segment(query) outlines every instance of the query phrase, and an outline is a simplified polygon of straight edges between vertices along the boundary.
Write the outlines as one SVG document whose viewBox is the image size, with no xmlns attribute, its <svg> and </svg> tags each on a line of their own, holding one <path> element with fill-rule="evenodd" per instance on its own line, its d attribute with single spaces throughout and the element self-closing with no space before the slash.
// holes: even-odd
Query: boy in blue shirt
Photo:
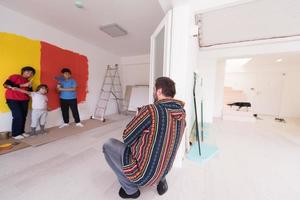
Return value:
<svg viewBox="0 0 300 200">
<path fill-rule="evenodd" d="M 60 128 L 64 128 L 63 127 L 69 126 L 69 108 L 71 109 L 74 120 L 75 120 L 76 126 L 81 127 L 83 127 L 83 125 L 80 121 L 80 120 L 77 103 L 77 94 L 76 90 L 77 88 L 77 84 L 75 80 L 71 78 L 71 70 L 67 68 L 62 68 L 61 72 L 63 76 L 59 77 L 55 77 L 58 82 L 57 89 L 60 93 L 60 102 L 62 114 L 64 122 L 65 123 L 58 127 Z"/>
</svg>

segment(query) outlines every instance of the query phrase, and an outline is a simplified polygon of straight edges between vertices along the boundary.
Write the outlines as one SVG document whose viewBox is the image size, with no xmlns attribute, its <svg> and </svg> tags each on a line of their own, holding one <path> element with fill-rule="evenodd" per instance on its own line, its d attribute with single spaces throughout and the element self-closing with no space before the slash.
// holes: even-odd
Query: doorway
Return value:
<svg viewBox="0 0 300 200">
<path fill-rule="evenodd" d="M 300 52 L 298 53 L 288 53 L 272 54 L 251 56 L 249 57 L 225 59 L 224 65 L 225 69 L 224 82 L 224 100 L 223 117 L 229 109 L 237 111 L 239 107 L 229 108 L 228 104 L 238 102 L 247 102 L 251 104 L 250 110 L 240 110 L 243 111 L 249 111 L 249 115 L 267 116 L 273 118 L 300 118 L 300 107 L 298 102 L 300 102 L 300 91 L 298 87 L 300 80 L 298 77 L 300 76 Z M 236 63 L 243 60 L 246 62 Z"/>
</svg>

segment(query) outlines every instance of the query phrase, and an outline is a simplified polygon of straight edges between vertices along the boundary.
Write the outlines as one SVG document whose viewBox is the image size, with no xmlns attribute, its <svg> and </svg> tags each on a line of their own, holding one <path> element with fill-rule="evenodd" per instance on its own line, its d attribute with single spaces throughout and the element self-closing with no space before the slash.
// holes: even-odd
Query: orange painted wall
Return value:
<svg viewBox="0 0 300 200">
<path fill-rule="evenodd" d="M 88 73 L 88 61 L 87 57 L 71 51 L 62 49 L 60 48 L 45 42 L 41 42 L 41 83 L 47 84 L 49 87 L 48 99 L 49 99 L 48 105 L 51 110 L 59 107 L 59 97 L 56 88 L 57 83 L 54 77 L 62 74 L 60 72 L 62 68 L 69 68 L 72 72 L 72 78 L 76 80 L 78 86 L 77 91 L 77 97 L 78 103 L 82 102 L 86 100 L 87 87 Z"/>
<path fill-rule="evenodd" d="M 51 111 L 52 110 L 59 108 L 59 94 L 56 90 L 56 83 L 55 76 L 59 76 L 62 68 L 66 67 L 72 70 L 72 77 L 76 80 L 78 88 L 77 93 L 77 97 L 78 103 L 86 101 L 88 74 L 88 60 L 86 56 L 67 50 L 61 48 L 43 41 L 34 40 L 21 36 L 9 33 L 0 32 L 0 65 L 1 69 L 0 78 L 1 83 L 0 92 L 0 112 L 10 112 L 6 104 L 6 101 L 4 95 L 6 89 L 1 85 L 11 74 L 19 74 L 23 66 L 33 66 L 36 70 L 36 75 L 33 77 L 34 89 L 41 83 L 49 85 L 49 92 L 47 96 L 49 100 L 48 105 Z"/>
</svg>

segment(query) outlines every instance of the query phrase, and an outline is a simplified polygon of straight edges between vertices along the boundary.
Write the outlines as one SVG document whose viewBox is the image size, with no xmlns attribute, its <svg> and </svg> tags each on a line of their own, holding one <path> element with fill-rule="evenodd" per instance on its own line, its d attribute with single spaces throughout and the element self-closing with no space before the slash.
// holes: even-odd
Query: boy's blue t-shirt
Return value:
<svg viewBox="0 0 300 200">
<path fill-rule="evenodd" d="M 62 88 L 73 88 L 77 87 L 77 84 L 75 80 L 73 79 L 64 80 L 66 79 L 60 79 L 59 81 L 61 85 Z M 77 97 L 76 98 L 77 92 L 75 91 L 61 91 L 60 94 L 60 98 L 63 99 L 76 99 Z"/>
</svg>

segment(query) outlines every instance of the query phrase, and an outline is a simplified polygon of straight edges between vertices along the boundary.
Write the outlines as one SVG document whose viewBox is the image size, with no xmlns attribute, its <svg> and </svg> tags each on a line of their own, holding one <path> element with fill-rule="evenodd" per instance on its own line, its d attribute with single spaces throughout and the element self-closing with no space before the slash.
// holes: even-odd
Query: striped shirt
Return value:
<svg viewBox="0 0 300 200">
<path fill-rule="evenodd" d="M 171 168 L 185 128 L 185 110 L 183 109 L 184 103 L 174 99 L 164 99 L 149 105 L 142 107 L 140 111 L 126 127 L 123 134 L 123 138 L 124 142 L 127 146 L 124 153 L 123 160 L 123 171 L 129 180 L 140 186 L 153 185 L 159 182 L 163 176 L 167 174 Z"/>
</svg>

